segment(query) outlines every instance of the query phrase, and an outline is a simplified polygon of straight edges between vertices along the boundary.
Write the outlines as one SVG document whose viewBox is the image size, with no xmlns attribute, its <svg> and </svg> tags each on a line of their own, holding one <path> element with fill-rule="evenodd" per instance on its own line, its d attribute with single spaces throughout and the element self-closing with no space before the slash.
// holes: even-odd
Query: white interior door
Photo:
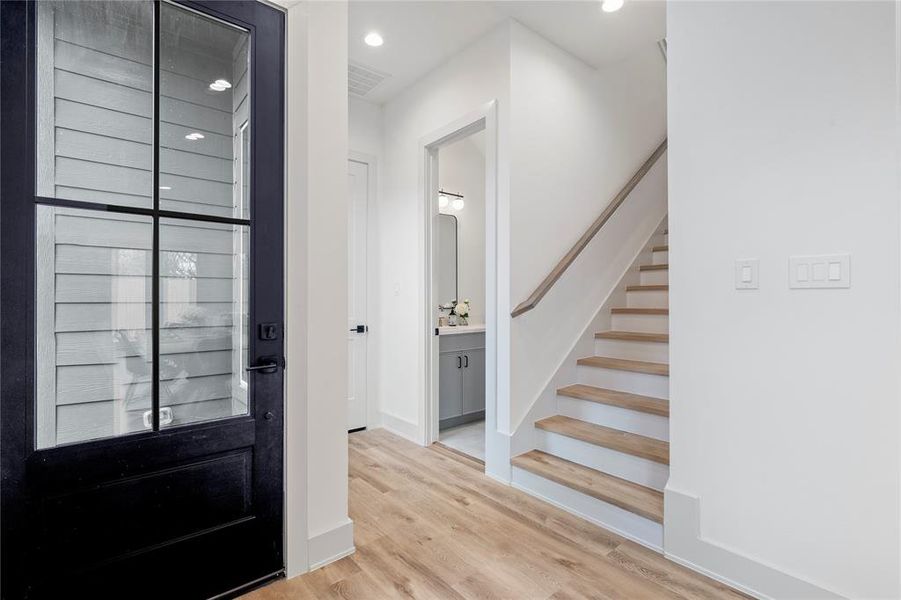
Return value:
<svg viewBox="0 0 901 600">
<path fill-rule="evenodd" d="M 348 426 L 350 430 L 367 427 L 366 382 L 367 356 L 366 283 L 367 279 L 366 260 L 367 236 L 367 211 L 369 187 L 369 165 L 353 160 L 349 160 L 348 255 Z"/>
</svg>

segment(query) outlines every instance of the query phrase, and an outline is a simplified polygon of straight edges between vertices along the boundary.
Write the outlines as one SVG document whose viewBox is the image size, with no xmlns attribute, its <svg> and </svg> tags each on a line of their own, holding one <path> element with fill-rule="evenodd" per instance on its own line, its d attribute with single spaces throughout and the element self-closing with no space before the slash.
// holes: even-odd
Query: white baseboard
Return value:
<svg viewBox="0 0 901 600">
<path fill-rule="evenodd" d="M 794 600 L 840 600 L 842 596 L 800 578 L 781 571 L 703 537 L 700 530 L 700 501 L 698 497 L 672 489 L 668 487 L 665 491 L 665 527 L 664 550 L 667 558 L 755 597 L 767 600 L 787 598 Z"/>
<path fill-rule="evenodd" d="M 412 422 L 395 416 L 388 413 L 381 412 L 381 427 L 392 433 L 410 441 L 418 445 L 422 445 L 420 430 L 418 424 Z"/>
<path fill-rule="evenodd" d="M 349 519 L 346 522 L 330 530 L 310 538 L 308 543 L 309 571 L 317 569 L 351 554 L 355 551 L 353 535 L 353 521 Z"/>
</svg>

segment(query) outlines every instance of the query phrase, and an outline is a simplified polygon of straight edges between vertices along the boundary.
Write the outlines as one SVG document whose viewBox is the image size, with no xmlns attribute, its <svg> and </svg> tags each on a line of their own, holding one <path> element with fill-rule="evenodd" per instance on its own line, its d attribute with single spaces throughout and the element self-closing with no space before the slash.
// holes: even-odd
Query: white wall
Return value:
<svg viewBox="0 0 901 600">
<path fill-rule="evenodd" d="M 349 151 L 366 154 L 377 158 L 381 156 L 382 136 L 382 111 L 381 106 L 356 97 L 350 97 L 348 103 L 349 131 Z"/>
<path fill-rule="evenodd" d="M 383 145 L 380 198 L 371 212 L 370 231 L 377 230 L 377 258 L 370 275 L 374 282 L 371 297 L 370 357 L 378 374 L 375 395 L 380 403 L 384 426 L 418 441 L 422 423 L 425 348 L 423 326 L 426 307 L 421 305 L 424 286 L 424 257 L 422 253 L 424 213 L 420 201 L 420 180 L 423 161 L 419 144 L 423 137 L 494 100 L 498 100 L 499 124 L 498 161 L 504 170 L 505 153 L 506 115 L 509 104 L 509 27 L 505 24 L 476 42 L 383 106 Z"/>
<path fill-rule="evenodd" d="M 457 218 L 457 260 L 458 299 L 469 299 L 471 303 L 470 324 L 484 324 L 486 311 L 485 300 L 485 154 L 478 144 L 484 144 L 485 133 L 482 131 L 439 149 L 439 186 L 443 190 L 464 195 L 465 207 L 458 212 L 449 208 L 442 211 Z M 442 302 L 449 300 L 442 298 Z"/>
<path fill-rule="evenodd" d="M 668 4 L 671 333 L 671 474 L 666 497 L 666 551 L 770 597 L 899 598 L 899 539 L 899 370 L 901 363 L 899 339 L 899 237 L 897 4 L 888 2 L 677 2 Z M 850 252 L 852 288 L 831 290 L 788 290 L 789 255 Z M 760 290 L 734 290 L 734 260 L 760 258 Z M 695 522 L 699 510 L 699 532 L 681 524 Z"/>
<path fill-rule="evenodd" d="M 346 354 L 347 242 L 347 5 L 343 2 L 294 4 L 288 11 L 287 52 L 287 99 L 286 313 L 286 539 L 288 576 L 294 576 L 353 549 L 353 530 L 347 510 L 347 358 Z"/>
<path fill-rule="evenodd" d="M 514 26 L 512 35 L 511 76 L 512 87 L 510 245 L 510 309 L 525 300 L 666 136 L 665 63 L 654 44 L 626 60 L 596 71 L 524 27 Z M 613 288 L 664 214 L 665 194 L 647 212 L 611 221 L 586 251 L 534 310 L 510 322 L 510 405 L 505 426 L 514 432 Z M 617 245 L 613 255 L 602 238 L 622 235 L 628 231 L 628 243 Z"/>
</svg>

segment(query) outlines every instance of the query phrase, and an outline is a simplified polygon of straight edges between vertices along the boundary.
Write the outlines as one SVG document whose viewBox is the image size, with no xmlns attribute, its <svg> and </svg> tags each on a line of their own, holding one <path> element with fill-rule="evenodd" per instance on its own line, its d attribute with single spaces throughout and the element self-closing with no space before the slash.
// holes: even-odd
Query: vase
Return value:
<svg viewBox="0 0 901 600">
<path fill-rule="evenodd" d="M 468 325 L 468 317 L 463 317 L 458 315 L 457 318 L 457 324 L 460 326 L 464 326 Z"/>
</svg>

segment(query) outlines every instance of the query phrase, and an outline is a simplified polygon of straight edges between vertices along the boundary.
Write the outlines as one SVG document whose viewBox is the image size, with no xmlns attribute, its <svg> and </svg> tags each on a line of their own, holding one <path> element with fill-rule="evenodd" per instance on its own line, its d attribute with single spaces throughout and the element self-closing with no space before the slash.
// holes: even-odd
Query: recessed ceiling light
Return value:
<svg viewBox="0 0 901 600">
<path fill-rule="evenodd" d="M 364 41 L 367 45 L 374 47 L 378 47 L 383 45 L 384 41 L 381 35 L 377 32 L 374 31 L 369 33 L 365 36 Z"/>
<path fill-rule="evenodd" d="M 608 13 L 618 11 L 624 5 L 624 0 L 604 0 L 601 7 L 603 11 Z"/>
<path fill-rule="evenodd" d="M 193 132 L 186 135 L 185 138 L 191 141 L 195 141 L 197 140 L 204 139 L 204 135 L 198 132 Z"/>
<path fill-rule="evenodd" d="M 232 84 L 226 80 L 222 79 L 218 79 L 209 85 L 209 88 L 214 91 L 220 92 L 232 87 Z"/>
</svg>

